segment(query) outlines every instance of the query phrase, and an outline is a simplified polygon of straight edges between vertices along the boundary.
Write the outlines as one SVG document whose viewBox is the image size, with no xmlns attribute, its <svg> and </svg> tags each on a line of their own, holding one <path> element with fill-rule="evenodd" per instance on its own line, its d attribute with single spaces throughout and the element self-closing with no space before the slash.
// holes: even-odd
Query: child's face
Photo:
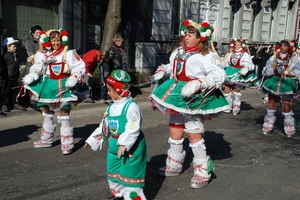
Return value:
<svg viewBox="0 0 300 200">
<path fill-rule="evenodd" d="M 112 100 L 116 100 L 121 98 L 121 97 L 116 91 L 110 84 L 107 84 L 107 93 L 111 98 Z"/>
<path fill-rule="evenodd" d="M 16 46 L 15 44 L 10 44 L 12 45 L 7 45 L 7 50 L 12 52 L 16 52 L 17 47 Z"/>
</svg>

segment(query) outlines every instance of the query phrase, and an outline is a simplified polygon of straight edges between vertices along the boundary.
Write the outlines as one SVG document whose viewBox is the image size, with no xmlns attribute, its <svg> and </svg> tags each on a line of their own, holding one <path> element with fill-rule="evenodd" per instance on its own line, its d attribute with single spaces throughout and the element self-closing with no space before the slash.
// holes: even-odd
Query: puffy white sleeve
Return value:
<svg viewBox="0 0 300 200">
<path fill-rule="evenodd" d="M 135 103 L 131 103 L 128 108 L 126 116 L 127 120 L 127 122 L 125 126 L 125 131 L 121 134 L 119 138 L 118 137 L 117 145 L 123 145 L 126 147 L 126 151 L 130 151 L 131 147 L 134 145 L 140 133 L 142 121 L 142 115 L 138 105 Z"/>
<path fill-rule="evenodd" d="M 225 56 L 225 62 L 227 66 L 231 65 L 230 61 L 232 53 L 227 53 Z"/>
<path fill-rule="evenodd" d="M 300 78 L 300 61 L 298 57 L 294 56 L 293 58 L 293 62 L 291 66 L 290 67 L 290 71 L 291 75 L 293 75 L 297 77 L 298 78 Z"/>
<path fill-rule="evenodd" d="M 274 57 L 275 56 L 271 56 L 266 63 L 266 64 L 262 71 L 262 75 L 265 76 L 269 76 L 273 75 L 274 71 L 273 67 L 272 66 L 273 61 Z"/>
<path fill-rule="evenodd" d="M 199 54 L 198 54 L 191 56 L 188 60 L 187 58 L 186 71 L 186 75 L 191 78 L 194 79 L 198 79 L 204 84 L 205 88 L 211 88 L 215 86 L 219 86 L 222 85 L 225 80 L 226 76 L 225 72 L 222 68 L 221 65 L 220 57 L 215 53 L 210 53 L 204 56 Z"/>
<path fill-rule="evenodd" d="M 241 66 L 248 67 L 249 71 L 255 70 L 254 69 L 255 67 L 253 63 L 251 58 L 248 53 L 245 52 L 242 57 L 240 63 L 241 61 Z"/>
<path fill-rule="evenodd" d="M 71 74 L 76 74 L 80 76 L 85 74 L 86 67 L 84 62 L 76 52 L 76 50 L 68 50 L 66 56 L 66 63 L 68 64 Z"/>
<path fill-rule="evenodd" d="M 39 52 L 37 52 L 34 56 L 34 63 L 30 68 L 29 73 L 38 73 L 42 70 L 45 59 L 45 57 L 43 53 Z"/>
<path fill-rule="evenodd" d="M 101 150 L 104 144 L 107 140 L 109 136 L 107 125 L 107 118 L 103 118 L 100 124 L 99 123 L 99 127 L 95 129 L 87 139 L 88 140 L 84 141 L 90 145 L 92 150 L 97 151 L 97 150 Z"/>
</svg>

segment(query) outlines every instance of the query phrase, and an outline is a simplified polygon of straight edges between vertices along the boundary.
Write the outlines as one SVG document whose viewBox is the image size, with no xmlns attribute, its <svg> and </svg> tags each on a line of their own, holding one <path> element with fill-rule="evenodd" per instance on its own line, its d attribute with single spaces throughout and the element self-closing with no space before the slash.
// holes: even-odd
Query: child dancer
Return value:
<svg viewBox="0 0 300 200">
<path fill-rule="evenodd" d="M 84 148 L 85 150 L 88 144 L 95 151 L 102 148 L 102 143 L 108 140 L 107 167 L 107 174 L 108 182 L 112 197 L 106 198 L 109 200 L 119 200 L 124 198 L 126 200 L 145 200 L 146 198 L 143 192 L 143 188 L 145 184 L 145 177 L 147 161 L 146 150 L 146 143 L 143 132 L 141 131 L 142 115 L 138 105 L 134 101 L 131 96 L 129 90 L 129 86 L 130 78 L 129 74 L 122 70 L 114 70 L 107 80 L 107 84 L 108 94 L 114 102 L 109 105 L 98 128 L 94 131 L 86 141 Z"/>
</svg>

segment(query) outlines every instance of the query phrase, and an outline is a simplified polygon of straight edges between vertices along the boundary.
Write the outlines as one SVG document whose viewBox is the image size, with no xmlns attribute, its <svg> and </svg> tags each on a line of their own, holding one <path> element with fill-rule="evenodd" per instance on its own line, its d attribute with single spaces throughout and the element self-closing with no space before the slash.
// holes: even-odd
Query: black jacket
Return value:
<svg viewBox="0 0 300 200">
<path fill-rule="evenodd" d="M 110 75 L 114 68 L 114 64 L 112 60 L 110 58 L 108 62 L 105 62 L 104 59 L 100 65 L 100 81 L 101 83 L 105 83 L 107 79 Z"/>
<path fill-rule="evenodd" d="M 3 71 L 2 75 L 5 77 L 6 75 L 8 79 L 11 80 L 18 80 L 19 76 L 20 64 L 20 59 L 18 55 L 14 52 L 7 51 L 7 52 L 2 55 L 1 58 L 2 63 L 3 67 Z"/>
</svg>

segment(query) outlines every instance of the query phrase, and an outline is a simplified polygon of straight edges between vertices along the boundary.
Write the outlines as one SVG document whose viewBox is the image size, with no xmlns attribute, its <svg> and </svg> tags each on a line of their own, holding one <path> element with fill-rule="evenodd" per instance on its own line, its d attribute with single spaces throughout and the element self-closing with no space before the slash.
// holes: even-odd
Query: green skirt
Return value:
<svg viewBox="0 0 300 200">
<path fill-rule="evenodd" d="M 117 182 L 122 185 L 126 187 L 145 187 L 145 181 L 147 161 L 147 154 L 146 141 L 143 132 L 141 131 L 135 143 L 131 148 L 129 152 L 125 151 L 124 155 L 119 159 L 117 155 L 119 147 L 117 143 L 118 138 L 109 137 L 109 146 L 107 154 L 107 179 L 113 182 Z"/>
<path fill-rule="evenodd" d="M 288 77 L 283 79 L 279 79 L 281 78 L 277 76 L 271 76 L 269 77 L 268 77 L 264 80 L 263 81 L 262 88 L 266 93 L 270 93 L 276 95 L 292 95 L 297 93 L 298 91 L 298 83 L 297 79 L 295 79 Z"/>
<path fill-rule="evenodd" d="M 153 104 L 155 108 L 156 107 L 165 114 L 171 114 L 175 112 L 196 115 L 212 115 L 223 111 L 230 108 L 227 101 L 220 90 L 217 88 L 213 88 L 209 90 L 202 92 L 200 91 L 196 94 L 189 98 L 183 98 L 181 94 L 182 87 L 188 82 L 182 81 L 178 81 L 178 82 L 173 79 L 169 79 L 160 85 L 154 90 L 150 96 L 150 100 Z"/>
<path fill-rule="evenodd" d="M 252 71 L 249 72 L 244 76 L 239 73 L 240 72 L 242 68 L 235 68 L 231 66 L 229 66 L 225 68 L 227 82 L 228 81 L 232 83 L 250 83 L 256 81 L 257 78 L 254 72 Z"/>
<path fill-rule="evenodd" d="M 31 92 L 34 96 L 36 101 L 40 103 L 39 105 L 55 104 L 61 102 L 76 102 L 80 101 L 85 98 L 88 93 L 89 95 L 89 89 L 87 85 L 85 84 L 81 85 L 77 85 L 72 88 L 66 88 L 65 85 L 67 78 L 59 79 L 55 80 L 45 76 L 45 77 L 42 76 L 37 80 L 28 85 L 24 85 L 24 89 L 25 88 Z"/>
</svg>

